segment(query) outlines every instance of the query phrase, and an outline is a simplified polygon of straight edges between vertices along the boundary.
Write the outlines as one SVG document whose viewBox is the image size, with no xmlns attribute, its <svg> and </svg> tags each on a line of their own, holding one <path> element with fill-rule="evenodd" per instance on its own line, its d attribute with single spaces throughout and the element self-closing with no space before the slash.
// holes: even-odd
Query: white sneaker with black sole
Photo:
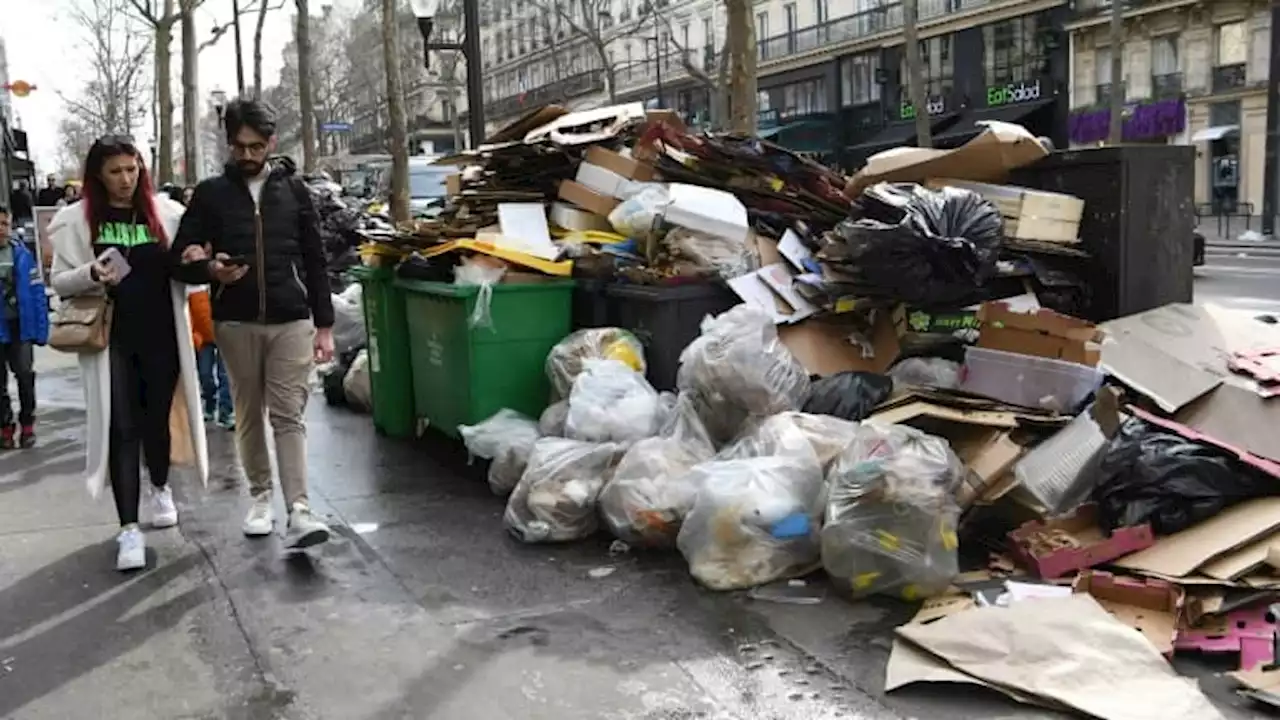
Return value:
<svg viewBox="0 0 1280 720">
<path fill-rule="evenodd" d="M 245 535 L 251 537 L 263 537 L 271 534 L 274 529 L 274 512 L 271 501 L 271 494 L 267 492 L 255 497 L 253 504 L 243 523 L 242 528 Z"/>
<path fill-rule="evenodd" d="M 178 515 L 171 488 L 167 486 L 160 488 L 152 488 L 151 499 L 151 523 L 153 527 L 161 529 L 175 527 L 178 523 Z"/>
<path fill-rule="evenodd" d="M 288 531 L 286 537 L 286 547 L 290 549 L 304 549 L 328 542 L 330 535 L 330 530 L 325 524 L 314 516 L 308 506 L 302 503 L 295 503 L 289 517 Z"/>
<path fill-rule="evenodd" d="M 118 547 L 117 570 L 122 572 L 136 570 L 144 568 L 146 564 L 145 545 L 145 539 L 138 526 L 131 526 L 121 531 L 117 539 Z"/>
</svg>

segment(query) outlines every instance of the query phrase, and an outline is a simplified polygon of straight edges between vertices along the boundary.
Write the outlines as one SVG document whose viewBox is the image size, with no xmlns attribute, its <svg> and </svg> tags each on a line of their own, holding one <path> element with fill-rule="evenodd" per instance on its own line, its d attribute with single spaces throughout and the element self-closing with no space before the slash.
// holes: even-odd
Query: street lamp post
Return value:
<svg viewBox="0 0 1280 720">
<path fill-rule="evenodd" d="M 473 149 L 483 143 L 486 134 L 483 113 L 483 93 L 482 60 L 480 49 L 479 0 L 460 0 L 463 6 L 464 36 L 461 43 L 432 43 L 431 38 L 440 0 L 410 0 L 424 43 L 424 67 L 429 67 L 429 56 L 431 51 L 451 51 L 462 52 L 466 61 L 470 145 Z"/>
</svg>

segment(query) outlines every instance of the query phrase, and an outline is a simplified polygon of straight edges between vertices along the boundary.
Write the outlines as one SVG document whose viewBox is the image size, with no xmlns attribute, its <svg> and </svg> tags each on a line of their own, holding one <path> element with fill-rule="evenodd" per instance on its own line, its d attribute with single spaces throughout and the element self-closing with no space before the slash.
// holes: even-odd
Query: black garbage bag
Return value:
<svg viewBox="0 0 1280 720">
<path fill-rule="evenodd" d="M 1156 535 L 1168 535 L 1192 526 L 1239 502 L 1275 493 L 1278 487 L 1275 480 L 1248 466 L 1215 447 L 1197 443 L 1133 417 L 1124 423 L 1106 449 L 1098 470 L 1099 478 L 1092 493 L 1103 529 L 1109 533 L 1116 528 L 1150 523 Z"/>
<path fill-rule="evenodd" d="M 875 373 L 848 371 L 812 381 L 801 411 L 811 414 L 829 415 L 852 421 L 860 421 L 866 418 L 874 408 L 887 399 L 892 392 L 894 382 L 887 376 Z"/>
<path fill-rule="evenodd" d="M 836 226 L 819 257 L 851 291 L 865 296 L 888 297 L 922 307 L 949 307 L 969 296 L 995 274 L 998 251 L 1003 239 L 1003 220 L 996 206 L 970 190 L 949 187 L 933 190 L 914 184 L 879 183 L 866 189 L 856 202 L 852 217 Z"/>
</svg>

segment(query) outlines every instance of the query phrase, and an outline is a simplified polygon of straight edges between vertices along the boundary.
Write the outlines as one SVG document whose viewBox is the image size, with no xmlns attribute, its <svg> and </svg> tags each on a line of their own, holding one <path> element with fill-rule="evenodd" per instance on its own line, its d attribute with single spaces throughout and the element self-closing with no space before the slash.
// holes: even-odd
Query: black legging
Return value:
<svg viewBox="0 0 1280 720">
<path fill-rule="evenodd" d="M 140 347 L 114 338 L 110 346 L 111 410 L 109 435 L 108 466 L 114 497 L 121 526 L 138 523 L 141 490 L 141 460 L 144 453 L 152 485 L 159 488 L 167 484 L 170 465 L 169 415 L 180 370 L 176 342 L 158 337 Z"/>
</svg>

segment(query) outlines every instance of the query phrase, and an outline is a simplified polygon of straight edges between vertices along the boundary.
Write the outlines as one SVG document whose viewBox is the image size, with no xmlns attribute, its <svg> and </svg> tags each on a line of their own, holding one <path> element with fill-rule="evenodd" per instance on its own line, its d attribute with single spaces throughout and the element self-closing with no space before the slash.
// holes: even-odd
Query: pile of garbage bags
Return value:
<svg viewBox="0 0 1280 720">
<path fill-rule="evenodd" d="M 587 538 L 602 528 L 633 547 L 679 550 L 697 582 L 716 590 L 746 589 L 825 568 L 851 594 L 885 593 L 915 597 L 946 586 L 957 572 L 955 528 L 959 512 L 955 495 L 967 471 L 943 439 L 906 427 L 880 425 L 860 419 L 888 388 L 886 378 L 848 376 L 815 383 L 780 341 L 770 317 L 748 306 L 739 306 L 704 322 L 702 333 L 682 354 L 677 394 L 659 393 L 644 378 L 643 350 L 633 335 L 612 327 L 575 332 L 550 352 L 546 366 L 557 400 L 536 420 L 506 409 L 478 425 L 458 428 L 470 453 L 490 460 L 489 485 L 496 494 L 508 495 L 503 524 L 514 537 L 525 543 L 559 543 Z M 835 414 L 801 411 L 805 405 L 825 400 Z"/>
<path fill-rule="evenodd" d="M 304 183 L 319 217 L 320 231 L 326 256 L 331 287 L 340 290 L 347 286 L 346 271 L 360 263 L 358 249 L 363 240 L 359 232 L 371 230 L 390 231 L 395 227 L 388 217 L 371 214 L 365 211 L 364 202 L 356 198 L 344 196 L 342 187 L 322 172 L 304 177 Z"/>
</svg>

